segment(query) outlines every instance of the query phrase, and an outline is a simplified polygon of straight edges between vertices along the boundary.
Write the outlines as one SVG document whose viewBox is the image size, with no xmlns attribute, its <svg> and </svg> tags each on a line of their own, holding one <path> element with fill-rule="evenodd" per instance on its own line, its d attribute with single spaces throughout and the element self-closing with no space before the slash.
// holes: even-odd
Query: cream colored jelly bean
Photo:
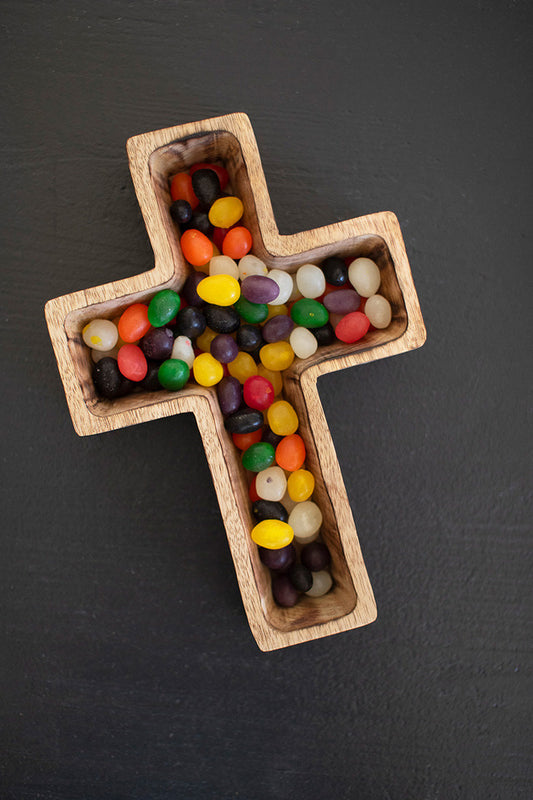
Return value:
<svg viewBox="0 0 533 800">
<path fill-rule="evenodd" d="M 320 268 L 312 264 L 306 264 L 299 267 L 296 273 L 296 284 L 299 291 L 303 297 L 314 299 L 320 296 L 324 293 L 326 287 L 326 283 L 324 274 Z"/>
<path fill-rule="evenodd" d="M 275 501 L 281 501 L 287 489 L 287 481 L 284 471 L 278 466 L 273 466 L 261 471 L 257 474 L 255 486 L 257 494 L 261 499 Z"/>
<path fill-rule="evenodd" d="M 308 358 L 316 352 L 318 348 L 318 343 L 316 338 L 309 329 L 302 327 L 295 327 L 291 333 L 289 338 L 289 342 L 294 352 L 296 357 L 303 359 Z"/>
<path fill-rule="evenodd" d="M 268 277 L 275 281 L 278 285 L 280 290 L 277 298 L 268 305 L 284 305 L 289 299 L 293 291 L 294 283 L 292 276 L 288 273 L 282 270 L 277 269 L 273 269 L 268 273 Z"/>
<path fill-rule="evenodd" d="M 229 275 L 235 279 L 239 279 L 239 269 L 236 262 L 231 257 L 223 255 L 216 255 L 209 262 L 209 276 L 218 275 Z"/>
<path fill-rule="evenodd" d="M 316 503 L 310 500 L 299 503 L 294 507 L 289 516 L 289 524 L 293 529 L 296 540 L 300 543 L 305 544 L 317 538 L 323 519 L 322 514 Z"/>
<path fill-rule="evenodd" d="M 387 299 L 381 295 L 375 294 L 368 298 L 364 307 L 364 311 L 370 322 L 375 328 L 382 329 L 387 328 L 391 321 L 392 315 L 391 305 Z"/>
<path fill-rule="evenodd" d="M 112 321 L 105 319 L 94 319 L 83 328 L 82 335 L 84 341 L 87 346 L 97 351 L 106 352 L 112 350 L 117 343 L 119 335 L 117 326 Z"/>
<path fill-rule="evenodd" d="M 381 276 L 379 268 L 375 262 L 368 258 L 363 257 L 353 260 L 348 269 L 348 276 L 351 284 L 361 297 L 369 297 L 378 291 L 381 281 Z"/>
<path fill-rule="evenodd" d="M 313 579 L 313 583 L 310 589 L 305 594 L 311 597 L 319 597 L 324 595 L 330 591 L 333 582 L 330 574 L 326 569 L 312 573 Z"/>
<path fill-rule="evenodd" d="M 172 350 L 171 357 L 173 359 L 178 359 L 184 361 L 190 369 L 192 368 L 195 358 L 194 352 L 191 339 L 183 334 L 175 338 Z"/>
<path fill-rule="evenodd" d="M 268 270 L 263 261 L 254 255 L 248 254 L 240 259 L 238 266 L 239 277 L 241 281 L 252 275 L 267 275 Z"/>
</svg>

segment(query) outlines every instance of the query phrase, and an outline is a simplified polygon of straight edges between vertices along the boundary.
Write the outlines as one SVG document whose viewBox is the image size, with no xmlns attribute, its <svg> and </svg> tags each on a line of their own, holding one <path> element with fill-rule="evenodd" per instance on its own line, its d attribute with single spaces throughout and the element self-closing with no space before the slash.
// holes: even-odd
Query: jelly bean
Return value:
<svg viewBox="0 0 533 800">
<path fill-rule="evenodd" d="M 181 226 L 185 225 L 191 221 L 193 212 L 190 203 L 183 199 L 178 199 L 172 203 L 169 209 L 170 215 L 174 222 Z"/>
<path fill-rule="evenodd" d="M 305 544 L 317 538 L 323 519 L 322 514 L 317 504 L 309 500 L 297 504 L 290 513 L 289 518 L 289 523 L 293 529 L 296 540 L 300 543 Z"/>
<path fill-rule="evenodd" d="M 293 277 L 288 272 L 278 269 L 271 269 L 267 276 L 272 280 L 276 282 L 279 288 L 279 293 L 275 300 L 271 301 L 270 305 L 282 305 L 286 303 L 290 297 L 294 288 L 294 284 Z"/>
<path fill-rule="evenodd" d="M 114 399 L 122 396 L 128 392 L 133 386 L 132 382 L 124 377 L 119 370 L 117 360 L 110 357 L 105 357 L 93 366 L 92 377 L 95 388 L 98 394 L 107 399 Z"/>
<path fill-rule="evenodd" d="M 229 229 L 215 227 L 213 230 L 212 239 L 215 247 L 219 250 L 219 254 L 222 249 L 223 242 L 226 235 Z"/>
<path fill-rule="evenodd" d="M 258 551 L 261 562 L 266 565 L 270 570 L 279 571 L 287 570 L 296 559 L 296 551 L 292 543 L 282 548 L 273 550 L 261 547 L 258 547 Z"/>
<path fill-rule="evenodd" d="M 248 253 L 252 246 L 252 236 L 246 227 L 238 226 L 229 230 L 224 239 L 222 247 L 223 254 L 231 257 L 237 260 L 240 259 Z"/>
<path fill-rule="evenodd" d="M 364 258 L 358 258 L 351 262 L 348 270 L 348 274 L 350 282 L 361 297 L 369 297 L 377 292 L 379 288 L 381 280 L 381 276 L 379 268 L 372 259 Z"/>
<path fill-rule="evenodd" d="M 250 484 L 249 489 L 249 496 L 252 503 L 256 502 L 260 499 L 258 494 L 257 494 L 255 486 L 256 480 L 256 474 L 253 474 L 253 477 Z"/>
<path fill-rule="evenodd" d="M 244 297 L 251 302 L 265 304 L 272 303 L 278 296 L 280 291 L 278 283 L 267 276 L 263 275 L 252 275 L 245 278 L 242 282 L 241 287 L 241 291 Z"/>
<path fill-rule="evenodd" d="M 292 607 L 298 602 L 300 595 L 291 582 L 287 574 L 283 573 L 274 574 L 272 581 L 272 591 L 275 602 L 282 607 L 288 608 Z"/>
<path fill-rule="evenodd" d="M 195 356 L 191 340 L 189 337 L 182 335 L 178 335 L 174 341 L 171 353 L 171 359 L 178 359 L 184 361 L 190 369 L 192 368 Z"/>
<path fill-rule="evenodd" d="M 344 290 L 339 290 L 328 293 L 324 298 L 323 303 L 329 312 L 343 315 L 358 310 L 361 302 L 360 296 L 353 290 L 346 289 Z"/>
<path fill-rule="evenodd" d="M 205 387 L 213 386 L 220 382 L 224 376 L 223 367 L 210 353 L 202 353 L 196 357 L 193 363 L 193 371 L 194 377 L 197 383 Z"/>
<path fill-rule="evenodd" d="M 259 522 L 268 519 L 276 519 L 284 522 L 288 522 L 288 514 L 283 505 L 279 502 L 278 502 L 259 499 L 252 504 L 252 513 L 256 521 Z"/>
<path fill-rule="evenodd" d="M 326 545 L 321 542 L 315 541 L 308 544 L 303 547 L 300 555 L 301 561 L 310 571 L 314 572 L 321 571 L 327 568 L 331 561 L 330 553 Z"/>
<path fill-rule="evenodd" d="M 162 362 L 149 359 L 147 361 L 147 372 L 143 380 L 138 383 L 138 386 L 148 392 L 159 391 L 163 388 L 159 381 L 158 374 L 161 363 Z"/>
<path fill-rule="evenodd" d="M 214 304 L 218 306 L 226 307 L 234 304 L 239 298 L 241 291 L 239 282 L 233 277 L 229 275 L 216 274 L 205 278 L 197 285 L 197 291 L 200 297 L 210 304 Z"/>
<path fill-rule="evenodd" d="M 316 328 L 325 325 L 328 321 L 329 315 L 327 310 L 324 305 L 313 299 L 303 298 L 295 302 L 291 309 L 291 317 L 297 325 L 307 328 Z"/>
<path fill-rule="evenodd" d="M 241 434 L 235 433 L 232 434 L 232 439 L 236 447 L 241 450 L 246 450 L 253 444 L 260 442 L 262 437 L 262 430 L 258 428 L 258 430 L 248 433 Z"/>
<path fill-rule="evenodd" d="M 239 279 L 239 270 L 237 264 L 232 258 L 222 255 L 212 257 L 209 263 L 209 275 L 223 274 L 228 275 L 236 279 Z"/>
<path fill-rule="evenodd" d="M 170 358 L 163 362 L 160 366 L 158 372 L 158 378 L 161 385 L 168 390 L 175 391 L 183 388 L 189 379 L 190 371 L 188 365 L 183 361 L 179 359 L 174 359 Z"/>
<path fill-rule="evenodd" d="M 191 339 L 195 339 L 201 335 L 206 329 L 206 319 L 202 310 L 193 306 L 187 306 L 178 312 L 176 320 L 176 331 L 178 335 L 185 336 Z"/>
<path fill-rule="evenodd" d="M 254 255 L 249 254 L 241 258 L 238 265 L 239 271 L 239 276 L 241 280 L 252 275 L 267 275 L 268 270 L 264 262 Z"/>
<path fill-rule="evenodd" d="M 158 292 L 151 300 L 148 306 L 148 318 L 152 326 L 156 327 L 161 327 L 165 325 L 174 318 L 179 310 L 181 301 L 179 295 L 174 291 L 170 289 L 165 289 Z"/>
<path fill-rule="evenodd" d="M 184 173 L 179 173 L 172 178 L 170 186 L 170 193 L 173 201 L 180 200 L 186 200 L 193 210 L 197 207 L 200 202 L 194 193 L 192 186 L 192 180 L 190 174 Z"/>
<path fill-rule="evenodd" d="M 296 284 L 299 291 L 303 297 L 315 299 L 324 293 L 326 283 L 324 274 L 320 268 L 312 264 L 305 264 L 300 266 L 296 273 Z"/>
<path fill-rule="evenodd" d="M 273 466 L 258 473 L 256 479 L 256 489 L 257 493 L 261 499 L 275 501 L 280 501 L 284 495 L 286 490 L 287 482 L 284 472 L 279 466 Z"/>
<path fill-rule="evenodd" d="M 323 326 L 316 328 L 310 329 L 313 334 L 317 340 L 319 347 L 327 346 L 335 342 L 336 338 L 335 336 L 335 332 L 332 325 L 328 322 Z"/>
<path fill-rule="evenodd" d="M 292 363 L 294 359 L 294 352 L 289 343 L 283 341 L 273 343 L 264 345 L 260 351 L 260 355 L 261 363 L 268 369 L 275 371 L 282 371 L 288 368 Z"/>
<path fill-rule="evenodd" d="M 224 423 L 226 429 L 230 433 L 250 433 L 263 427 L 263 417 L 261 412 L 257 410 L 243 407 L 227 416 Z"/>
<path fill-rule="evenodd" d="M 157 328 L 152 328 L 142 339 L 140 343 L 140 347 L 147 358 L 161 361 L 169 358 L 173 349 L 174 341 L 174 337 L 171 329 L 167 327 L 159 327 Z"/>
<path fill-rule="evenodd" d="M 294 327 L 294 323 L 289 315 L 275 315 L 268 320 L 264 325 L 262 329 L 263 338 L 268 344 L 287 339 Z"/>
<path fill-rule="evenodd" d="M 300 435 L 294 433 L 285 436 L 277 446 L 276 451 L 276 463 L 285 470 L 292 472 L 300 469 L 305 461 L 306 453 L 305 445 Z"/>
<path fill-rule="evenodd" d="M 264 366 L 261 362 L 258 366 L 258 374 L 263 377 L 267 379 L 272 385 L 274 389 L 275 397 L 279 395 L 282 391 L 283 387 L 283 380 L 281 374 L 279 370 L 271 370 Z"/>
<path fill-rule="evenodd" d="M 291 404 L 284 400 L 278 400 L 271 405 L 268 409 L 268 423 L 273 432 L 284 436 L 288 436 L 295 433 L 299 425 L 298 417 L 294 409 Z"/>
<path fill-rule="evenodd" d="M 373 326 L 378 329 L 384 329 L 390 324 L 392 316 L 392 310 L 389 301 L 381 295 L 376 294 L 369 297 L 365 304 L 364 312 Z"/>
<path fill-rule="evenodd" d="M 267 409 L 273 402 L 275 397 L 273 385 L 269 380 L 262 376 L 258 375 L 253 375 L 246 379 L 243 386 L 243 395 L 244 401 L 248 406 L 262 411 Z"/>
<path fill-rule="evenodd" d="M 203 307 L 206 303 L 199 296 L 196 290 L 199 283 L 204 279 L 204 275 L 194 270 L 187 279 L 181 291 L 181 295 L 183 299 L 188 305 L 196 307 Z"/>
<path fill-rule="evenodd" d="M 85 344 L 96 351 L 106 352 L 111 350 L 117 345 L 119 334 L 117 327 L 112 321 L 105 319 L 94 319 L 83 328 L 82 335 Z"/>
<path fill-rule="evenodd" d="M 132 343 L 138 341 L 147 333 L 151 326 L 148 316 L 148 306 L 141 303 L 135 303 L 128 307 L 121 316 L 118 323 L 118 330 L 120 338 L 126 343 Z"/>
<path fill-rule="evenodd" d="M 292 565 L 287 574 L 292 585 L 297 591 L 303 593 L 308 591 L 313 586 L 313 577 L 311 571 L 302 564 L 297 563 Z"/>
<path fill-rule="evenodd" d="M 324 571 L 318 571 L 313 573 L 313 586 L 305 594 L 311 597 L 319 597 L 325 595 L 331 588 L 333 583 L 331 575 L 328 571 L 322 570 Z"/>
<path fill-rule="evenodd" d="M 237 343 L 240 349 L 246 352 L 253 352 L 263 345 L 264 341 L 262 336 L 262 332 L 260 328 L 249 325 L 242 325 L 238 330 L 236 336 Z"/>
<path fill-rule="evenodd" d="M 228 368 L 230 375 L 238 379 L 243 385 L 248 378 L 257 374 L 257 366 L 254 360 L 250 354 L 245 352 L 239 352 L 235 359 L 228 364 Z"/>
<path fill-rule="evenodd" d="M 312 496 L 315 486 L 315 479 L 311 472 L 297 467 L 289 476 L 287 482 L 287 488 L 290 498 L 295 502 L 303 502 L 307 500 Z M 279 463 L 276 451 L 276 460 L 279 465 Z"/>
<path fill-rule="evenodd" d="M 303 359 L 308 358 L 315 353 L 318 348 L 318 342 L 309 329 L 302 327 L 297 327 L 290 333 L 289 342 L 294 352 L 296 357 Z"/>
<path fill-rule="evenodd" d="M 221 228 L 230 228 L 240 220 L 244 211 L 243 202 L 238 198 L 231 195 L 226 197 L 221 197 L 213 202 L 209 210 L 209 220 L 213 226 Z"/>
<path fill-rule="evenodd" d="M 211 343 L 210 352 L 213 357 L 223 364 L 227 364 L 235 359 L 239 353 L 239 349 L 237 344 L 230 334 L 218 334 Z"/>
<path fill-rule="evenodd" d="M 208 238 L 211 238 L 213 231 L 213 227 L 209 220 L 207 212 L 199 208 L 198 208 L 192 212 L 191 221 L 180 226 L 181 230 L 184 232 L 187 230 L 194 230 L 198 231 Z M 215 255 L 214 250 L 212 255 Z"/>
<path fill-rule="evenodd" d="M 281 441 L 284 437 L 278 435 L 273 432 L 268 425 L 265 425 L 262 434 L 262 440 L 270 443 L 276 448 Z"/>
<path fill-rule="evenodd" d="M 148 367 L 146 358 L 143 352 L 139 346 L 134 344 L 125 344 L 119 350 L 117 358 L 118 367 L 123 376 L 135 382 L 139 382 L 146 376 Z"/>
<path fill-rule="evenodd" d="M 232 414 L 240 408 L 242 401 L 242 389 L 241 385 L 237 379 L 230 376 L 224 376 L 217 386 L 217 394 L 218 400 L 221 410 L 224 415 Z"/>
<path fill-rule="evenodd" d="M 290 544 L 293 538 L 293 532 L 288 524 L 277 520 L 263 520 L 254 527 L 251 532 L 251 538 L 259 546 L 269 549 L 279 549 Z"/>
<path fill-rule="evenodd" d="M 203 310 L 208 327 L 217 333 L 234 333 L 240 326 L 241 321 L 239 315 L 233 306 L 228 306 L 222 307 L 217 305 L 207 304 Z"/>
<path fill-rule="evenodd" d="M 243 320 L 248 323 L 259 323 L 264 321 L 268 315 L 268 306 L 263 303 L 250 302 L 247 298 L 242 295 L 234 305 L 235 308 Z"/>
<path fill-rule="evenodd" d="M 251 445 L 247 449 L 242 456 L 242 463 L 244 468 L 249 471 L 258 473 L 270 467 L 274 463 L 275 452 L 273 446 L 265 442 L 258 442 Z"/>
<path fill-rule="evenodd" d="M 333 286 L 339 287 L 345 284 L 348 279 L 348 269 L 343 259 L 337 256 L 332 256 L 325 259 L 320 266 L 324 274 L 326 281 Z"/>
<path fill-rule="evenodd" d="M 218 177 L 221 189 L 224 190 L 229 180 L 229 175 L 225 167 L 218 164 L 204 162 L 200 162 L 192 165 L 189 171 L 191 178 L 197 170 L 204 169 L 210 169 L 214 171 Z"/>
<path fill-rule="evenodd" d="M 196 347 L 200 350 L 204 352 L 209 352 L 210 350 L 211 343 L 218 333 L 209 328 L 206 328 L 203 334 L 197 337 L 196 342 Z"/>
<path fill-rule="evenodd" d="M 181 235 L 180 243 L 184 258 L 192 265 L 198 267 L 208 264 L 213 256 L 213 245 L 206 235 L 199 231 L 194 229 L 188 229 Z"/>
<path fill-rule="evenodd" d="M 199 169 L 191 173 L 191 179 L 193 191 L 201 203 L 205 208 L 209 208 L 221 195 L 221 188 L 218 176 L 214 170 L 210 169 Z M 214 224 L 211 220 L 211 224 Z"/>
<path fill-rule="evenodd" d="M 342 318 L 335 328 L 335 334 L 338 339 L 346 343 L 353 343 L 364 337 L 368 330 L 370 323 L 365 314 L 359 311 L 355 311 L 348 314 Z"/>
</svg>

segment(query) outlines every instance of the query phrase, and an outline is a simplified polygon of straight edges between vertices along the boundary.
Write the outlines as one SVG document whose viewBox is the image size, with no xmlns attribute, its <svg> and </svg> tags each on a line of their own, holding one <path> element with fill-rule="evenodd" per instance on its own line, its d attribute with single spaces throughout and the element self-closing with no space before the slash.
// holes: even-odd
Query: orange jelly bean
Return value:
<svg viewBox="0 0 533 800">
<path fill-rule="evenodd" d="M 148 306 L 141 303 L 137 303 L 128 307 L 121 316 L 118 322 L 118 328 L 120 339 L 126 343 L 134 343 L 143 337 L 152 326 L 148 318 Z"/>
<path fill-rule="evenodd" d="M 232 438 L 235 445 L 241 450 L 245 450 L 253 444 L 260 442 L 262 437 L 262 429 L 249 433 L 244 433 L 240 434 L 236 433 L 232 434 Z"/>
<path fill-rule="evenodd" d="M 252 246 L 252 237 L 250 231 L 246 228 L 242 226 L 230 228 L 223 241 L 222 246 L 223 254 L 237 260 L 245 256 L 250 250 Z"/>
<path fill-rule="evenodd" d="M 183 254 L 186 260 L 195 267 L 200 267 L 206 265 L 213 256 L 214 251 L 212 242 L 202 233 L 196 229 L 188 229 L 182 235 L 180 241 Z"/>
<path fill-rule="evenodd" d="M 171 197 L 173 201 L 180 200 L 184 200 L 188 202 L 193 210 L 199 205 L 199 201 L 194 192 L 192 186 L 192 179 L 190 175 L 186 173 L 179 173 L 172 178 L 170 188 Z"/>
<path fill-rule="evenodd" d="M 293 472 L 301 468 L 305 460 L 306 454 L 306 450 L 304 442 L 300 435 L 296 434 L 292 434 L 284 437 L 278 445 L 275 454 L 276 463 L 283 469 L 288 471 Z"/>
</svg>

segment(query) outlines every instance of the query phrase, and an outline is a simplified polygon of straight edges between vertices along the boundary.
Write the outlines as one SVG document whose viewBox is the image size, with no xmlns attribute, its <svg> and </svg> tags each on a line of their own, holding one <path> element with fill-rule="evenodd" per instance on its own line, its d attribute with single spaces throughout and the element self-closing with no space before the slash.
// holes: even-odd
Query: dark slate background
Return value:
<svg viewBox="0 0 533 800">
<path fill-rule="evenodd" d="M 531 344 L 531 5 L 526 2 L 255 2 L 3 0 L 2 7 L 1 142 L 4 516 L 0 563 L 1 609 L 0 797 L 19 800 L 100 798 L 441 800 L 533 797 L 530 751 L 530 470 L 527 410 Z M 153 259 L 129 177 L 124 141 L 134 134 L 234 111 L 246 111 L 253 122 L 280 230 L 292 232 L 387 208 L 399 216 L 428 331 L 422 350 L 322 378 L 320 387 L 378 604 L 379 618 L 372 626 L 269 654 L 257 650 L 245 618 L 220 516 L 195 422 L 187 415 L 81 440 L 73 431 L 44 321 L 46 299 L 149 269 Z"/>
</svg>

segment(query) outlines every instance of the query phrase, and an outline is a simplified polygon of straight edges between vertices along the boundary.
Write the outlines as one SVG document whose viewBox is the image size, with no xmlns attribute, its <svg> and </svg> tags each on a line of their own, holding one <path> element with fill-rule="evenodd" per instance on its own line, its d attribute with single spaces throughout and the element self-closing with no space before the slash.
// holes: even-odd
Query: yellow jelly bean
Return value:
<svg viewBox="0 0 533 800">
<path fill-rule="evenodd" d="M 250 377 L 257 375 L 258 369 L 253 357 L 248 353 L 241 351 L 234 360 L 228 364 L 228 370 L 231 376 L 237 378 L 242 385 Z"/>
<path fill-rule="evenodd" d="M 289 496 L 294 502 L 302 502 L 308 500 L 311 496 L 314 490 L 315 484 L 314 476 L 308 470 L 300 469 L 291 473 L 288 478 L 287 485 Z"/>
<path fill-rule="evenodd" d="M 208 387 L 217 384 L 223 378 L 224 372 L 222 365 L 209 353 L 202 353 L 195 358 L 193 364 L 193 371 L 194 377 L 198 384 Z"/>
<path fill-rule="evenodd" d="M 199 335 L 196 340 L 196 347 L 204 352 L 209 352 L 211 343 L 218 334 L 209 328 L 207 327 L 202 334 Z"/>
<path fill-rule="evenodd" d="M 205 302 L 221 306 L 229 306 L 235 303 L 240 297 L 240 284 L 235 278 L 229 275 L 217 274 L 205 278 L 198 284 L 197 289 L 198 294 Z"/>
<path fill-rule="evenodd" d="M 263 377 L 270 381 L 274 389 L 274 395 L 277 396 L 282 392 L 283 386 L 282 377 L 280 371 L 273 371 L 266 368 L 261 362 L 258 366 L 258 374 Z"/>
<path fill-rule="evenodd" d="M 290 316 L 288 308 L 284 303 L 280 305 L 268 305 L 268 315 L 265 320 L 265 323 L 272 318 L 279 315 L 285 315 Z"/>
<path fill-rule="evenodd" d="M 233 196 L 218 198 L 211 206 L 208 214 L 209 220 L 213 226 L 221 228 L 229 228 L 237 222 L 242 217 L 244 209 L 242 201 L 238 198 Z"/>
<path fill-rule="evenodd" d="M 286 523 L 278 520 L 268 519 L 260 522 L 252 529 L 251 534 L 252 540 L 258 545 L 270 549 L 278 549 L 286 546 L 291 543 L 294 537 L 293 529 Z"/>
<path fill-rule="evenodd" d="M 294 359 L 294 351 L 288 342 L 283 341 L 270 343 L 263 346 L 260 351 L 260 360 L 265 367 L 273 371 L 282 371 L 288 368 L 292 363 Z"/>
<path fill-rule="evenodd" d="M 271 429 L 276 435 L 287 436 L 295 433 L 299 425 L 298 417 L 294 409 L 291 404 L 284 400 L 280 400 L 273 403 L 268 409 L 268 422 Z"/>
</svg>

